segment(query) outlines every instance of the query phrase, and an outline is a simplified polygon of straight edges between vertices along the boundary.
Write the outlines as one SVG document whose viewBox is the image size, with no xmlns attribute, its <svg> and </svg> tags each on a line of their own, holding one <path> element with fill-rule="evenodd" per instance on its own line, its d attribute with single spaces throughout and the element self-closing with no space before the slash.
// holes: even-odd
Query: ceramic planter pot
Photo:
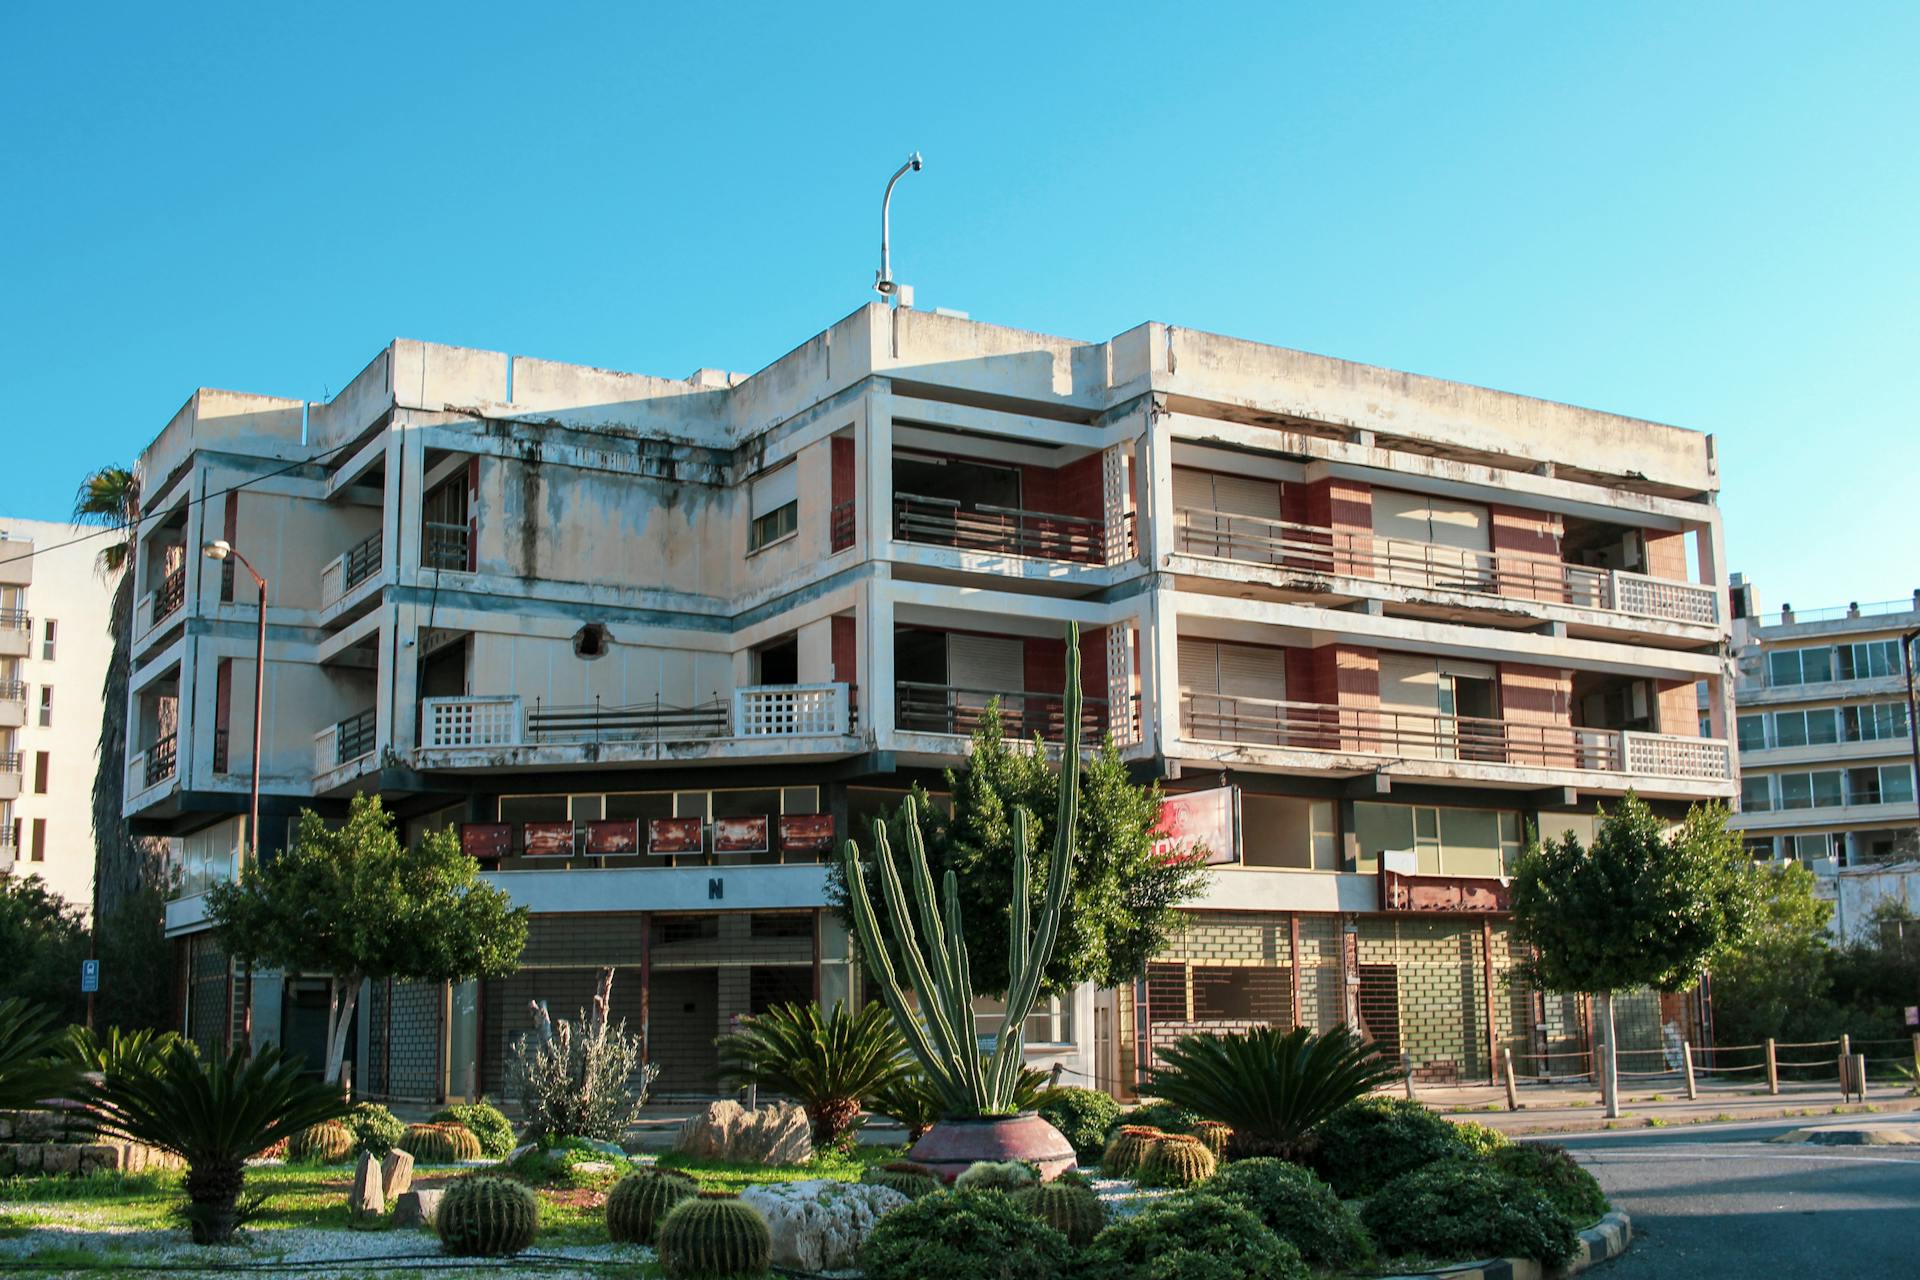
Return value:
<svg viewBox="0 0 1920 1280">
<path fill-rule="evenodd" d="M 1076 1154 L 1069 1140 L 1036 1113 L 1026 1112 L 1014 1116 L 937 1122 L 913 1147 L 906 1158 L 936 1171 L 948 1183 L 976 1162 L 1026 1160 L 1038 1165 L 1044 1179 L 1051 1179 L 1076 1165 Z"/>
</svg>

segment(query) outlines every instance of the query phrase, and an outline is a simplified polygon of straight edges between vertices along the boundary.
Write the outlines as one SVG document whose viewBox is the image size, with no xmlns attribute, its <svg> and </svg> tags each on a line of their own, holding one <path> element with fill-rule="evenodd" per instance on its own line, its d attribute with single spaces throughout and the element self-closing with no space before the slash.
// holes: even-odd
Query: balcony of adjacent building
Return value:
<svg viewBox="0 0 1920 1280">
<path fill-rule="evenodd" d="M 891 531 L 902 576 L 936 578 L 962 573 L 992 573 L 1021 579 L 1083 584 L 1111 576 L 1106 572 L 1135 558 L 1136 546 L 1129 459 L 1122 450 L 1073 450 L 896 424 L 896 449 L 892 458 Z"/>
<path fill-rule="evenodd" d="M 20 728 L 26 724 L 28 685 L 17 677 L 17 659 L 0 659 L 0 731 Z"/>
<path fill-rule="evenodd" d="M 23 790 L 24 753 L 18 750 L 13 736 L 10 732 L 0 739 L 0 800 L 10 801 L 18 798 Z"/>
<path fill-rule="evenodd" d="M 1606 636 L 1625 631 L 1644 641 L 1682 648 L 1718 640 L 1721 608 L 1716 587 L 1689 581 L 1684 535 L 1565 515 L 1377 488 L 1361 482 L 1329 480 L 1303 483 L 1175 466 L 1172 481 L 1172 567 L 1199 589 L 1250 592 L 1278 599 L 1376 600 L 1388 614 L 1511 626 L 1536 625 L 1543 616 L 1559 621 L 1574 635 Z"/>
<path fill-rule="evenodd" d="M 1814 702 L 1836 702 L 1869 699 L 1905 698 L 1906 684 L 1899 639 L 1890 636 L 1858 639 L 1810 639 L 1769 643 L 1757 656 L 1742 661 L 1741 675 L 1735 686 L 1735 697 L 1743 708 Z"/>
<path fill-rule="evenodd" d="M 18 603 L 19 594 L 16 588 L 0 589 L 0 660 L 14 660 L 30 656 L 33 629 L 33 620 L 29 612 Z"/>
<path fill-rule="evenodd" d="M 1179 643 L 1178 742 L 1168 754 L 1287 772 L 1382 773 L 1413 779 L 1468 782 L 1497 787 L 1556 786 L 1607 792 L 1634 786 L 1653 794 L 1724 795 L 1732 776 L 1728 743 L 1673 730 L 1698 727 L 1675 710 L 1683 696 L 1692 714 L 1692 684 L 1679 682 L 1662 691 L 1650 682 L 1557 669 L 1390 652 L 1348 644 L 1255 645 L 1183 633 Z"/>
</svg>

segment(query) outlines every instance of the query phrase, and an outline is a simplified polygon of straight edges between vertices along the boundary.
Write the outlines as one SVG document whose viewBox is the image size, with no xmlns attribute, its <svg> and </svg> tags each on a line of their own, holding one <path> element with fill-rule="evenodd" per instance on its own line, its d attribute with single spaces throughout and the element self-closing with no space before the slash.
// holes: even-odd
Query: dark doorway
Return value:
<svg viewBox="0 0 1920 1280">
<path fill-rule="evenodd" d="M 656 1088 L 662 1092 L 710 1092 L 717 1087 L 718 1060 L 714 1041 L 720 1030 L 718 1023 L 718 970 L 714 968 L 663 970 L 655 966 L 650 975 L 649 1006 L 649 1058 L 662 1066 Z"/>
<path fill-rule="evenodd" d="M 794 685 L 798 683 L 798 658 L 797 637 L 790 636 L 756 650 L 757 683 L 761 685 Z"/>
<path fill-rule="evenodd" d="M 956 459 L 942 459 L 896 454 L 894 458 L 894 486 L 896 494 L 926 497 L 956 504 L 963 510 L 975 510 L 982 506 L 1019 508 L 1021 496 L 1020 472 L 1015 468 Z"/>
</svg>

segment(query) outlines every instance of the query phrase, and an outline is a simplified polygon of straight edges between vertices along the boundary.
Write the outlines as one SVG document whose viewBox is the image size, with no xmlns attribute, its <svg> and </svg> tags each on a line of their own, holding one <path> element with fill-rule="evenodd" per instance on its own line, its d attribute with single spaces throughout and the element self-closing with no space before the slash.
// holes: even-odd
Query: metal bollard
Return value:
<svg viewBox="0 0 1920 1280">
<path fill-rule="evenodd" d="M 1685 1082 L 1688 1100 L 1698 1100 L 1695 1070 L 1690 1042 L 1683 1041 L 1683 1057 L 1685 1069 Z"/>
<path fill-rule="evenodd" d="M 1769 1038 L 1765 1041 L 1765 1060 L 1767 1087 L 1770 1095 L 1779 1095 L 1779 1086 L 1776 1044 L 1775 1039 Z M 1920 1042 L 1920 1037 L 1915 1038 Z"/>
<path fill-rule="evenodd" d="M 1508 1111 L 1518 1110 L 1515 1072 L 1511 1047 L 1504 1047 L 1502 1051 L 1503 1059 L 1503 1072 Z"/>
</svg>

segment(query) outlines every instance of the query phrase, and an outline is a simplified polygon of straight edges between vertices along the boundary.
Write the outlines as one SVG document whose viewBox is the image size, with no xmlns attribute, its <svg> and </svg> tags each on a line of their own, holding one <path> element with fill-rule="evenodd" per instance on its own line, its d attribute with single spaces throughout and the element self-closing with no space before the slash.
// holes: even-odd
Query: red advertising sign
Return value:
<svg viewBox="0 0 1920 1280">
<path fill-rule="evenodd" d="M 832 814 L 790 814 L 781 816 L 778 821 L 780 849 L 785 852 L 806 853 L 824 853 L 832 850 L 835 833 Z"/>
<path fill-rule="evenodd" d="M 1493 879 L 1410 874 L 1384 869 L 1380 873 L 1382 910 L 1405 912 L 1490 914 L 1508 912 L 1511 908 L 1510 890 L 1506 883 Z"/>
<path fill-rule="evenodd" d="M 703 852 L 703 820 L 696 818 L 649 819 L 647 825 L 648 836 L 647 851 L 654 856 Z"/>
<path fill-rule="evenodd" d="M 604 856 L 636 855 L 640 852 L 638 820 L 595 820 L 587 822 L 586 850 L 589 855 Z"/>
<path fill-rule="evenodd" d="M 713 824 L 715 853 L 763 853 L 769 851 L 769 817 L 763 816 L 716 818 Z"/>
<path fill-rule="evenodd" d="M 530 857 L 571 856 L 574 850 L 574 824 L 570 821 L 527 822 L 523 824 L 523 845 L 525 854 Z"/>
<path fill-rule="evenodd" d="M 459 830 L 462 852 L 475 859 L 485 861 L 497 860 L 511 853 L 512 829 L 509 823 L 461 823 Z"/>
<path fill-rule="evenodd" d="M 1170 794 L 1165 797 L 1155 832 L 1158 838 L 1153 852 L 1164 858 L 1187 861 L 1201 860 L 1210 865 L 1230 864 L 1240 861 L 1240 810 L 1238 788 L 1223 787 L 1202 791 Z"/>
</svg>

